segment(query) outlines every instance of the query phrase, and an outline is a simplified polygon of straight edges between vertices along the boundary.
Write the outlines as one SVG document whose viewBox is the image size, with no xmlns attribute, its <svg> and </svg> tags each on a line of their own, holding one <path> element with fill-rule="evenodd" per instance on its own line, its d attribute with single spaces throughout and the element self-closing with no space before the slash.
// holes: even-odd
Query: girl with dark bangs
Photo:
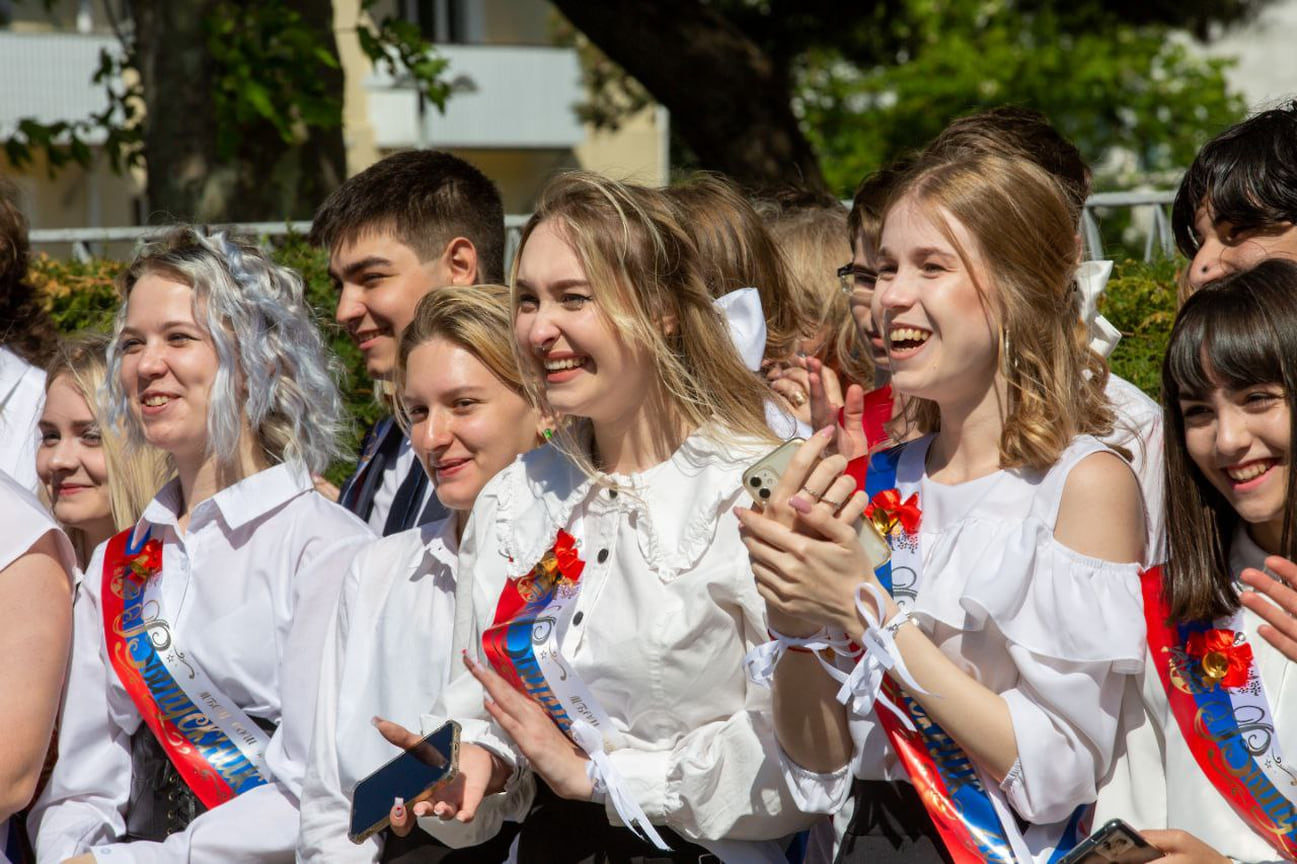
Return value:
<svg viewBox="0 0 1297 864">
<path fill-rule="evenodd" d="M 1290 456 L 1297 395 L 1297 264 L 1275 259 L 1199 291 L 1186 301 L 1174 326 L 1163 366 L 1166 464 L 1168 562 L 1142 576 L 1149 647 L 1140 700 L 1128 699 L 1130 713 L 1125 753 L 1100 797 L 1095 822 L 1117 816 L 1144 830 L 1144 837 L 1167 853 L 1185 855 L 1184 861 L 1261 861 L 1297 855 L 1297 771 L 1286 766 L 1281 753 L 1297 751 L 1297 670 L 1258 630 L 1265 619 L 1240 603 L 1243 573 L 1258 577 L 1269 556 L 1294 557 L 1294 480 Z"/>
<path fill-rule="evenodd" d="M 1184 288 L 1190 292 L 1272 257 L 1282 257 L 1297 261 L 1297 99 L 1286 104 L 1257 114 L 1223 132 L 1201 149 L 1183 178 L 1172 209 L 1172 224 L 1178 247 L 1191 262 L 1184 275 Z"/>
</svg>

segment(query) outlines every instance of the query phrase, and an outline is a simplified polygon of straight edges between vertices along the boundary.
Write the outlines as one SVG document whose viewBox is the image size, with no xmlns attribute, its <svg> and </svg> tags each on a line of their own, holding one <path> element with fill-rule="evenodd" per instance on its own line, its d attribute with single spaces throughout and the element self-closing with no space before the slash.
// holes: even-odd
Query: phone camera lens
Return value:
<svg viewBox="0 0 1297 864">
<path fill-rule="evenodd" d="M 759 487 L 761 484 L 761 478 L 754 476 L 749 479 L 750 485 L 754 487 Z"/>
<path fill-rule="evenodd" d="M 761 488 L 759 492 L 759 496 L 763 499 L 768 499 L 771 494 L 770 490 L 765 488 Z"/>
</svg>

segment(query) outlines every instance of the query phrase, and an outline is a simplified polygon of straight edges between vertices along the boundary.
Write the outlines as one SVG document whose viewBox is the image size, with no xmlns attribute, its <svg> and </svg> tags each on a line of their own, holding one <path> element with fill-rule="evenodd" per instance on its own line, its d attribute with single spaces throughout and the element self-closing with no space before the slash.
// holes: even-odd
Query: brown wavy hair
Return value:
<svg viewBox="0 0 1297 864">
<path fill-rule="evenodd" d="M 677 218 L 695 244 L 708 291 L 713 299 L 740 288 L 755 287 L 759 294 L 767 327 L 767 340 L 763 357 L 769 360 L 785 360 L 796 352 L 798 340 L 804 336 L 814 315 L 796 292 L 790 291 L 785 261 L 757 211 L 733 183 L 720 176 L 702 173 L 662 192 Z"/>
<path fill-rule="evenodd" d="M 1025 159 L 966 154 L 954 160 L 931 157 L 921 159 L 894 188 L 883 221 L 901 200 L 914 200 L 934 219 L 970 274 L 972 252 L 980 253 L 988 283 L 975 285 L 1001 332 L 1000 370 L 1006 382 L 1007 398 L 999 447 L 1001 466 L 1043 470 L 1054 463 L 1078 434 L 1105 435 L 1111 432 L 1115 416 L 1103 390 L 1109 374 L 1107 364 L 1088 347 L 1088 330 L 1079 317 L 1079 298 L 1074 278 L 1077 261 L 1074 224 L 1066 195 L 1052 175 Z M 927 400 L 911 399 L 911 420 L 924 432 L 936 431 L 941 423 L 936 404 Z M 952 230 L 951 220 L 963 224 L 979 248 L 967 250 Z"/>
</svg>

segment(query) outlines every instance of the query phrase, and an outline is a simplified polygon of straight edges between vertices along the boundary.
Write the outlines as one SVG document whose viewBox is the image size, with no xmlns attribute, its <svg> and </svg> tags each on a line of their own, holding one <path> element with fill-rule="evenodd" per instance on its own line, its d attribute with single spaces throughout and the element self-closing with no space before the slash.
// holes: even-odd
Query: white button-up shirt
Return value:
<svg viewBox="0 0 1297 864">
<path fill-rule="evenodd" d="M 578 599 L 560 647 L 563 656 L 602 707 L 625 742 L 608 755 L 652 823 L 668 826 L 690 840 L 764 840 L 778 838 L 808 826 L 813 819 L 795 809 L 779 773 L 769 690 L 749 684 L 742 663 L 748 650 L 768 640 L 764 610 L 732 509 L 743 500 L 741 472 L 775 445 L 757 440 L 724 441 L 695 431 L 669 460 L 633 476 L 612 475 L 615 490 L 593 483 L 553 445 L 526 454 L 490 482 L 477 499 L 461 545 L 455 651 L 469 645 L 480 653 L 481 633 L 493 623 L 497 601 L 508 578 L 525 575 L 553 545 L 559 528 L 574 535 L 584 567 Z M 423 717 L 427 733 L 449 717 L 462 722 L 465 740 L 478 741 L 512 760 L 520 758 L 511 740 L 484 715 L 482 689 L 471 676 L 457 674 L 437 711 Z M 424 818 L 420 824 L 452 844 L 479 839 L 455 824 Z M 606 812 L 612 824 L 622 824 L 609 795 Z M 479 812 L 483 830 L 491 828 L 490 805 Z M 516 817 L 515 802 L 501 800 L 501 809 Z"/>
<path fill-rule="evenodd" d="M 321 650 L 344 575 L 359 548 L 374 537 L 361 520 L 314 492 L 309 472 L 299 464 L 280 464 L 247 478 L 193 507 L 187 532 L 178 531 L 177 518 L 182 505 L 178 480 L 168 484 L 148 506 L 135 531 L 150 530 L 163 544 L 161 597 L 177 640 L 220 690 L 249 716 L 279 723 L 265 754 L 273 779 L 197 817 L 186 830 L 159 842 L 120 843 L 131 780 L 130 738 L 140 727 L 142 718 L 107 660 L 100 603 L 105 544 L 97 549 L 78 592 L 75 609 L 73 655 L 59 738 L 59 759 L 49 784 L 32 811 L 31 829 L 40 862 L 56 863 L 87 850 L 102 862 L 258 862 L 291 860 L 298 835 L 298 804 L 311 733 Z"/>
<path fill-rule="evenodd" d="M 417 730 L 421 714 L 433 706 L 458 662 L 451 656 L 457 547 L 453 517 L 386 537 L 365 548 L 356 558 L 344 582 L 335 626 L 327 635 L 323 655 L 313 741 L 301 804 L 301 836 L 297 860 L 307 862 L 377 861 L 381 846 L 376 836 L 357 846 L 347 839 L 353 785 L 400 753 L 370 723 L 375 714 Z"/>
</svg>

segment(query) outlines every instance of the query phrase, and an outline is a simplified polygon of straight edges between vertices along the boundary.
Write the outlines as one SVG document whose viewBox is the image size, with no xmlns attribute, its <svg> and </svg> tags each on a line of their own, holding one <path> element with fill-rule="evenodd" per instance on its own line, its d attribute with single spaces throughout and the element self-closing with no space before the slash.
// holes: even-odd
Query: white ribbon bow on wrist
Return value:
<svg viewBox="0 0 1297 864">
<path fill-rule="evenodd" d="M 812 652 L 825 668 L 833 668 L 822 658 L 822 652 L 828 648 L 842 653 L 848 648 L 849 640 L 844 636 L 833 636 L 825 627 L 807 637 L 789 637 L 771 630 L 772 640 L 756 646 L 745 655 L 743 663 L 750 681 L 767 689 L 771 688 L 776 667 L 790 648 L 801 648 Z"/>
<path fill-rule="evenodd" d="M 589 775 L 597 791 L 605 791 L 612 801 L 616 811 L 625 824 L 638 836 L 663 851 L 672 851 L 656 830 L 639 804 L 626 791 L 626 782 L 606 752 L 603 737 L 596 728 L 585 721 L 577 719 L 573 722 L 569 730 L 572 738 L 590 758 L 592 767 Z"/>
<path fill-rule="evenodd" d="M 883 678 L 889 672 L 895 672 L 895 676 L 912 692 L 931 695 L 914 680 L 895 646 L 893 630 L 910 618 L 903 610 L 883 626 L 875 610 L 885 609 L 885 596 L 880 588 L 871 583 L 863 583 L 857 588 L 856 601 L 857 610 L 867 626 L 862 639 L 865 653 L 849 675 L 834 669 L 829 673 L 842 684 L 837 695 L 838 701 L 844 705 L 849 703 L 855 712 L 863 716 L 879 704 L 891 712 L 912 732 L 915 728 L 908 714 L 883 694 Z M 875 604 L 871 606 L 864 601 L 866 590 Z"/>
</svg>

